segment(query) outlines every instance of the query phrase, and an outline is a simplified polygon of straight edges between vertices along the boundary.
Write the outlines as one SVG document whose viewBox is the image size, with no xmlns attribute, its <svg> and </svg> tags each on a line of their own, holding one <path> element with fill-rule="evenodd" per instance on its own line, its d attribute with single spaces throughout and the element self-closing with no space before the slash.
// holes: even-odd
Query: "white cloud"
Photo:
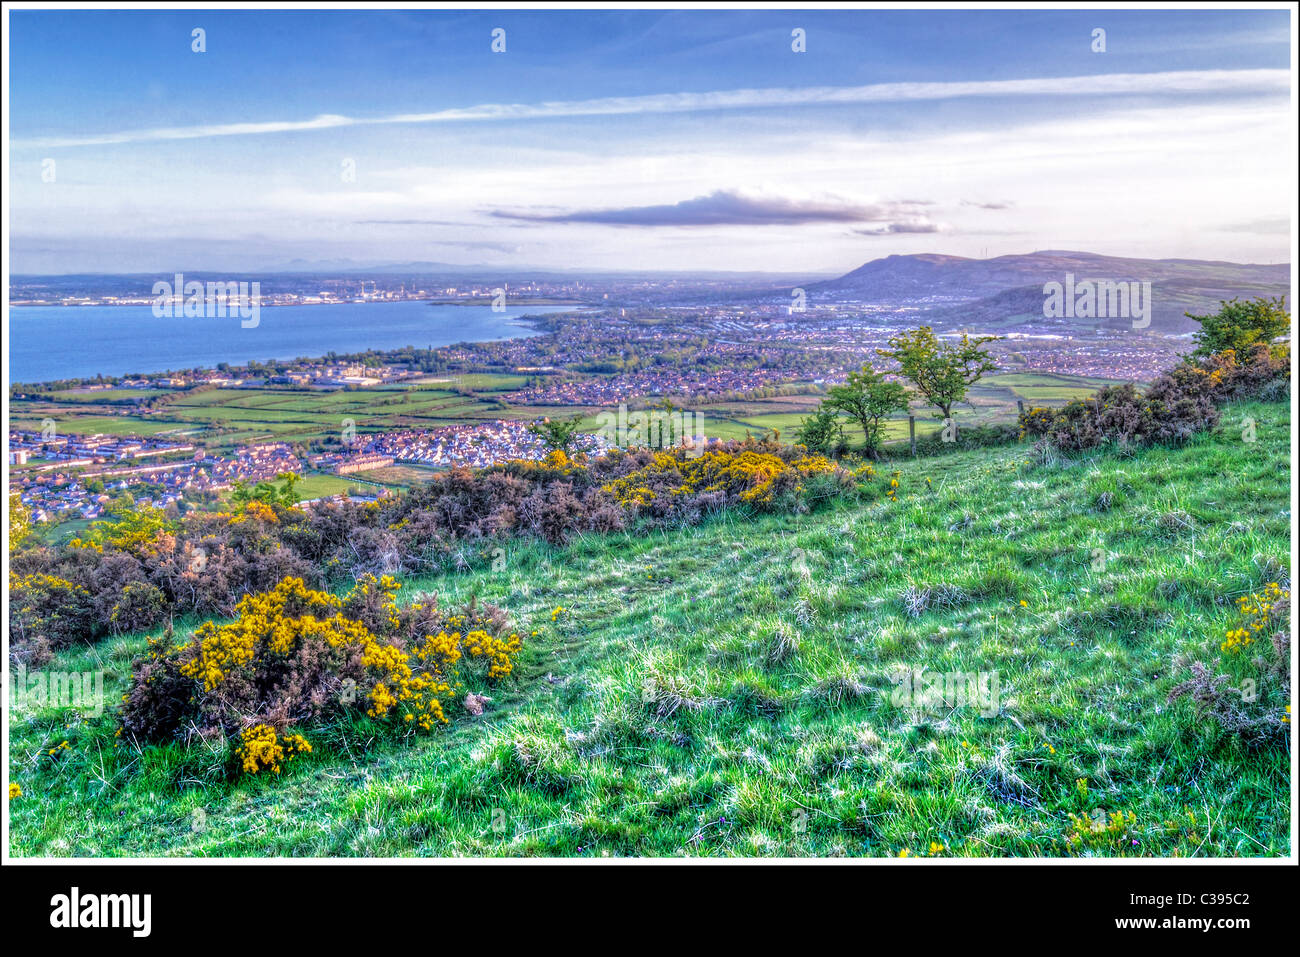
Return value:
<svg viewBox="0 0 1300 957">
<path fill-rule="evenodd" d="M 776 88 L 646 95 L 530 104 L 488 104 L 423 113 L 410 113 L 368 118 L 323 114 L 310 120 L 227 123 L 113 132 L 72 137 L 56 137 L 10 140 L 13 148 L 47 149 L 316 130 L 361 125 L 419 124 L 648 114 L 934 100 L 968 97 L 1083 96 L 1266 92 L 1281 93 L 1290 89 L 1287 70 L 1259 69 L 1131 73 L 989 81 L 907 82 L 845 87 Z"/>
</svg>

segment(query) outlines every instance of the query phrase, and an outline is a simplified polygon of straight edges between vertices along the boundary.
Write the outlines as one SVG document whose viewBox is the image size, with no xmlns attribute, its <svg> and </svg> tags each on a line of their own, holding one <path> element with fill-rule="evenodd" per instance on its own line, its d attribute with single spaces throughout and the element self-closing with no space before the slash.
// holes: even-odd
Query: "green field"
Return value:
<svg viewBox="0 0 1300 957">
<path fill-rule="evenodd" d="M 150 398 L 165 394 L 175 390 L 165 389 L 143 388 L 115 388 L 109 389 L 89 391 L 80 389 L 57 390 L 39 393 L 43 396 L 66 401 L 108 401 Z"/>
<path fill-rule="evenodd" d="M 1019 413 L 1017 402 L 1022 401 L 1027 409 L 1037 406 L 1060 406 L 1073 399 L 1085 397 L 1113 381 L 1089 377 L 1044 373 L 1005 373 L 986 377 L 971 389 L 968 399 L 953 410 L 958 427 L 1014 423 Z M 777 429 L 783 439 L 793 441 L 802 420 L 814 410 L 822 396 L 805 395 L 707 405 L 702 415 L 707 435 L 728 439 L 743 439 L 746 434 L 761 435 L 772 429 Z M 918 439 L 940 429 L 935 410 L 916 399 L 909 410 L 915 418 Z M 899 414 L 886 423 L 886 441 L 907 440 L 909 433 L 906 414 Z M 859 427 L 846 425 L 846 432 L 851 443 L 861 443 Z"/>
<path fill-rule="evenodd" d="M 349 421 L 360 434 L 403 429 L 423 429 L 495 419 L 527 419 L 584 415 L 583 430 L 595 431 L 600 408 L 564 406 L 501 406 L 499 396 L 526 384 L 528 378 L 518 375 L 470 374 L 436 376 L 359 391 L 295 389 L 223 389 L 178 395 L 171 403 L 145 413 L 110 401 L 137 392 L 156 395 L 156 389 L 77 394 L 78 403 L 32 399 L 12 403 L 11 421 L 15 427 L 39 430 L 44 418 L 53 418 L 62 432 L 120 434 L 176 434 L 219 451 L 254 442 L 278 440 L 294 443 L 314 443 L 338 437 Z M 1058 405 L 1086 395 L 1109 380 L 1052 374 L 1008 373 L 988 377 L 973 388 L 968 401 L 954 413 L 960 426 L 1014 421 L 1019 399 L 1027 405 Z M 695 411 L 706 436 L 735 440 L 775 429 L 791 440 L 801 421 L 822 399 L 816 394 L 751 400 L 705 403 Z M 917 402 L 913 404 L 920 436 L 938 429 L 932 410 Z M 905 416 L 888 425 L 889 441 L 907 438 Z"/>
<path fill-rule="evenodd" d="M 11 422 L 14 427 L 39 430 L 44 419 L 52 418 L 61 432 L 147 435 L 175 433 L 219 451 L 258 441 L 315 442 L 338 437 L 349 423 L 361 434 L 409 428 L 429 428 L 511 416 L 492 397 L 502 390 L 523 384 L 523 377 L 479 375 L 461 377 L 482 393 L 466 396 L 455 391 L 423 385 L 406 388 L 379 388 L 354 392 L 298 389 L 222 389 L 178 395 L 171 403 L 148 410 L 92 400 L 98 393 L 86 394 L 78 404 L 35 399 L 12 402 Z M 516 414 L 532 416 L 527 410 Z"/>
<path fill-rule="evenodd" d="M 444 602 L 476 597 L 508 607 L 531 638 L 512 681 L 495 689 L 488 712 L 430 735 L 402 734 L 369 722 L 303 729 L 316 750 L 278 777 L 227 779 L 221 754 L 203 747 L 116 745 L 115 720 L 30 707 L 10 713 L 10 776 L 23 793 L 9 803 L 10 849 L 14 856 L 874 856 L 1286 856 L 1289 852 L 1290 746 L 1248 749 L 1167 693 L 1182 675 L 1179 654 L 1228 667 L 1218 646 L 1235 619 L 1232 600 L 1273 581 L 1290 581 L 1290 420 L 1286 403 L 1229 406 L 1219 428 L 1181 447 L 1042 460 L 1022 446 L 966 451 L 899 464 L 899 501 L 884 497 L 888 466 L 861 502 L 844 501 L 812 514 L 752 518 L 732 513 L 680 532 L 583 536 L 564 549 L 515 541 L 504 547 L 505 567 L 493 572 L 486 556 L 473 570 L 410 581 L 403 593 L 436 589 Z M 890 700 L 900 674 L 917 669 L 997 673 L 1002 693 L 999 707 L 917 712 Z M 69 671 L 104 670 L 108 701 L 116 703 L 146 637 L 136 634 L 65 652 L 50 667 Z M 1120 813 L 1124 833 L 1072 845 L 1073 820 Z M 1253 417 L 1259 441 L 1243 443 L 1238 422 Z"/>
<path fill-rule="evenodd" d="M 353 473 L 347 477 L 374 483 L 378 483 L 398 488 L 407 488 L 427 482 L 441 470 L 434 467 L 414 464 L 396 465 Z"/>
</svg>

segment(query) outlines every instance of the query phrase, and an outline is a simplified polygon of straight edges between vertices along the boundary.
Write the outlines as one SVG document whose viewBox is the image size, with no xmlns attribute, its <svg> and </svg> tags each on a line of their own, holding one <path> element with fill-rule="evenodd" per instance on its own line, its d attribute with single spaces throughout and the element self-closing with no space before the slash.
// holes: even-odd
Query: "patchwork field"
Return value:
<svg viewBox="0 0 1300 957">
<path fill-rule="evenodd" d="M 14 427 L 39 430 L 44 419 L 51 418 L 66 432 L 184 436 L 221 450 L 259 441 L 313 442 L 341 434 L 349 419 L 359 433 L 428 428 L 502 418 L 564 417 L 583 412 L 585 430 L 596 430 L 598 407 L 508 406 L 499 396 L 526 383 L 524 376 L 475 374 L 451 376 L 428 376 L 421 380 L 358 391 L 289 389 L 225 389 L 176 395 L 169 403 L 140 413 L 121 401 L 141 393 L 159 395 L 151 390 L 118 390 L 95 393 L 54 393 L 61 401 L 38 398 L 14 401 L 11 420 Z M 1017 398 L 1029 405 L 1058 405 L 1088 394 L 1108 381 L 1077 376 L 1019 373 L 992 376 L 973 387 L 969 402 L 955 411 L 959 426 L 1014 421 Z M 774 429 L 791 439 L 801 420 L 820 402 L 820 395 L 805 395 L 733 402 L 705 403 L 696 411 L 705 435 L 732 440 Z M 918 435 L 927 435 L 938 428 L 930 410 L 916 406 Z M 887 430 L 890 440 L 907 438 L 906 416 L 891 421 Z"/>
</svg>

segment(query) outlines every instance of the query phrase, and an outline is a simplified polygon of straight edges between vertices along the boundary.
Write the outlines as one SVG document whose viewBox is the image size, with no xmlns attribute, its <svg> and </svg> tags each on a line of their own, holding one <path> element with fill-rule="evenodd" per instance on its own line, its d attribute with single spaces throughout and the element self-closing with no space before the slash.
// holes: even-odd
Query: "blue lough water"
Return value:
<svg viewBox="0 0 1300 957">
<path fill-rule="evenodd" d="M 229 318 L 156 318 L 150 306 L 17 306 L 9 309 L 9 381 L 28 383 L 99 375 L 124 375 L 269 360 L 319 356 L 329 352 L 359 352 L 371 348 L 425 347 L 526 337 L 538 333 L 518 317 L 573 310 L 572 306 L 521 306 L 494 313 L 489 306 L 435 305 L 420 301 L 262 307 L 258 326 L 244 329 L 237 314 Z"/>
</svg>

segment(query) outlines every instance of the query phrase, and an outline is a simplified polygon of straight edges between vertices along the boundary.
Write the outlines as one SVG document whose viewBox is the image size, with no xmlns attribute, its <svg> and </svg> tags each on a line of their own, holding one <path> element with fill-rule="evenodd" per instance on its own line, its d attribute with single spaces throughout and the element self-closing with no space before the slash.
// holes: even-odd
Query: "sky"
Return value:
<svg viewBox="0 0 1300 957">
<path fill-rule="evenodd" d="M 13 273 L 162 272 L 416 262 L 575 270 L 694 270 L 834 274 L 890 254 L 929 253 L 982 257 L 1059 248 L 1141 257 L 1286 262 L 1294 197 L 1288 10 L 836 11 L 158 12 L 10 11 L 10 268 Z M 491 49 L 497 29 L 504 31 L 504 53 Z"/>
</svg>

